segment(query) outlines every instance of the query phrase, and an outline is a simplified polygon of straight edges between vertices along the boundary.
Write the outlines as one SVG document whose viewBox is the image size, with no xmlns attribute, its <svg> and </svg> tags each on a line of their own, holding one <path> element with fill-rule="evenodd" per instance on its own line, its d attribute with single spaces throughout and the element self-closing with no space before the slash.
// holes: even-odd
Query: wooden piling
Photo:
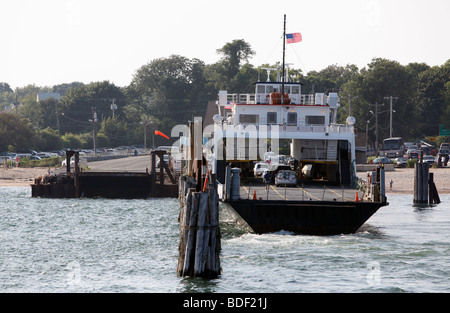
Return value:
<svg viewBox="0 0 450 313">
<path fill-rule="evenodd" d="M 437 189 L 434 182 L 434 175 L 433 173 L 429 173 L 429 178 L 428 182 L 429 186 L 429 204 L 439 204 L 440 202 L 440 197 L 439 197 Z"/>
<path fill-rule="evenodd" d="M 423 150 L 420 154 L 420 159 L 415 163 L 414 182 L 414 197 L 413 202 L 416 204 L 424 204 L 428 203 L 428 192 L 424 192 L 424 190 L 428 191 L 428 165 L 423 163 Z M 426 181 L 424 178 L 425 175 Z"/>
<path fill-rule="evenodd" d="M 416 204 L 435 204 L 440 203 L 440 200 L 434 181 L 433 173 L 429 173 L 429 167 L 427 163 L 423 163 L 423 151 L 421 151 L 420 160 L 415 164 L 414 181 L 414 197 L 413 202 Z"/>
<path fill-rule="evenodd" d="M 218 219 L 218 199 L 217 190 L 213 184 L 209 184 L 206 192 L 196 192 L 195 188 L 190 188 L 186 191 L 180 191 L 180 204 L 181 204 L 179 221 L 181 237 L 179 247 L 179 257 L 177 271 L 177 275 L 181 277 L 190 276 L 190 277 L 217 278 L 220 274 L 220 231 Z M 180 186 L 185 188 L 192 186 L 192 182 L 187 184 L 188 179 L 182 177 Z"/>
</svg>

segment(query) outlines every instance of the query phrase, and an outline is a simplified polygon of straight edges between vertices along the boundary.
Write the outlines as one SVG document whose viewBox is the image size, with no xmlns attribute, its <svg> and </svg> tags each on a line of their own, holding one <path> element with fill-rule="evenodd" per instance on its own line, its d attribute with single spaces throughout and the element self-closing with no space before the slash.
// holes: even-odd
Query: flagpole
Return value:
<svg viewBox="0 0 450 313">
<path fill-rule="evenodd" d="M 286 34 L 286 14 L 284 14 L 284 22 L 283 41 L 283 55 L 282 74 L 282 79 L 281 98 L 281 103 L 284 104 L 284 92 L 285 74 L 285 52 Z"/>
</svg>

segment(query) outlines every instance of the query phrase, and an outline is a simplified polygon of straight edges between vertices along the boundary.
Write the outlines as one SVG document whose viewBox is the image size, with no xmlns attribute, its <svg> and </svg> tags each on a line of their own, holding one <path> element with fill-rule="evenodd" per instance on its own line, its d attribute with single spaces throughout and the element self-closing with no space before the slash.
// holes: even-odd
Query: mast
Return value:
<svg viewBox="0 0 450 313">
<path fill-rule="evenodd" d="M 284 21 L 283 40 L 283 54 L 282 75 L 282 79 L 281 98 L 281 104 L 284 104 L 284 92 L 285 74 L 285 52 L 286 34 L 286 14 L 284 14 Z"/>
</svg>

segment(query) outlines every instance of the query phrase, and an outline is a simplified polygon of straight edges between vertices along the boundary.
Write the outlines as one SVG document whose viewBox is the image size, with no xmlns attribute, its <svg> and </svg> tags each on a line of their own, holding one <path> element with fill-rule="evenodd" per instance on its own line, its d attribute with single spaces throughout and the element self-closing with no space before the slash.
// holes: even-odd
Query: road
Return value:
<svg viewBox="0 0 450 313">
<path fill-rule="evenodd" d="M 117 159 L 106 160 L 102 161 L 88 162 L 89 171 L 100 172 L 146 172 L 146 166 L 150 170 L 150 155 L 145 155 L 143 156 L 133 156 Z"/>
</svg>

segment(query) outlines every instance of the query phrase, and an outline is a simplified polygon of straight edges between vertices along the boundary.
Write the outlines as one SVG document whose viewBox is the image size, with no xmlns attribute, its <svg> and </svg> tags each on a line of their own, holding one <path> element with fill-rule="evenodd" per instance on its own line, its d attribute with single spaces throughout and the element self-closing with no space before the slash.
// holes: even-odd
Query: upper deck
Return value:
<svg viewBox="0 0 450 313">
<path fill-rule="evenodd" d="M 284 83 L 284 93 L 287 94 L 288 98 L 284 100 L 284 103 L 275 103 L 271 96 L 275 93 L 280 93 L 283 88 L 283 83 L 279 82 L 255 82 L 255 93 L 251 94 L 248 93 L 242 94 L 237 93 L 229 94 L 225 91 L 219 91 L 219 103 L 221 106 L 238 105 L 284 105 L 288 104 L 293 106 L 298 105 L 315 105 L 335 107 L 339 105 L 339 99 L 337 93 L 331 93 L 327 96 L 325 93 L 305 94 L 301 94 L 301 83 L 296 83 L 290 82 Z"/>
<path fill-rule="evenodd" d="M 226 122 L 222 127 L 227 130 L 234 127 L 240 127 L 255 126 L 257 130 L 266 125 L 270 130 L 279 125 L 279 131 L 285 133 L 281 138 L 301 138 L 308 135 L 299 133 L 321 133 L 328 136 L 329 133 L 353 133 L 353 127 L 350 125 L 340 125 L 336 124 L 336 112 L 339 105 L 339 98 L 336 92 L 328 94 L 320 93 L 304 95 L 301 94 L 301 83 L 285 83 L 284 88 L 285 93 L 282 100 L 280 89 L 283 89 L 282 83 L 278 82 L 257 82 L 255 85 L 255 94 L 228 94 L 227 91 L 220 91 L 218 105 L 226 109 L 225 116 Z"/>
</svg>

